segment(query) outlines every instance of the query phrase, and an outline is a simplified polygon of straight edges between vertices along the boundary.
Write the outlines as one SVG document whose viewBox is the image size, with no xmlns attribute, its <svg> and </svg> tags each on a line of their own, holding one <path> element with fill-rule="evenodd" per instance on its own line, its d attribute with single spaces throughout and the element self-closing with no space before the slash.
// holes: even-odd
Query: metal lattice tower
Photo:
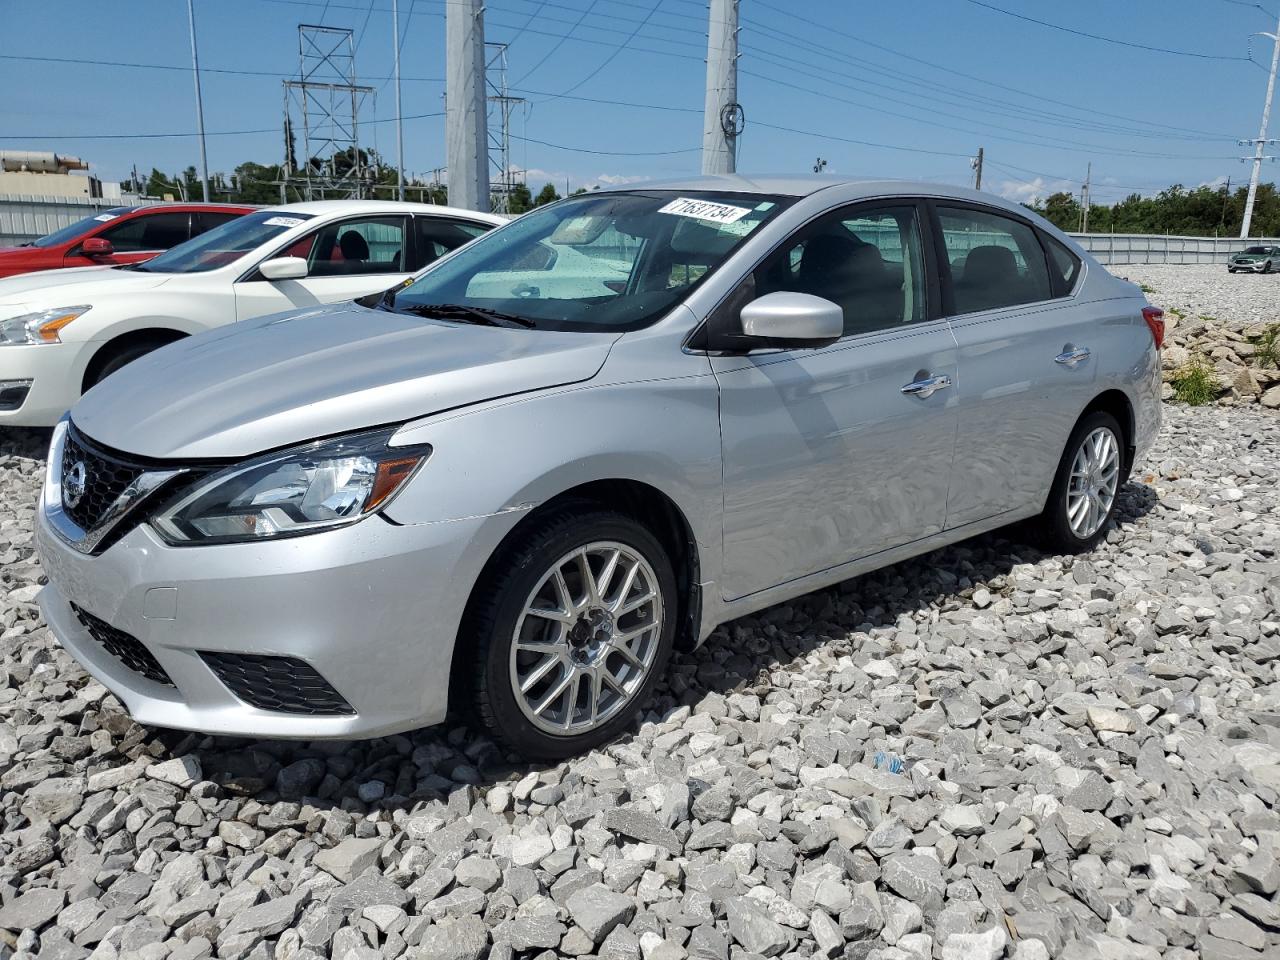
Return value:
<svg viewBox="0 0 1280 960">
<path fill-rule="evenodd" d="M 526 102 L 524 98 L 508 96 L 507 83 L 507 43 L 486 43 L 487 53 L 486 72 L 487 100 L 489 104 L 487 123 L 490 165 L 492 169 L 490 192 L 493 213 L 510 213 L 510 196 L 515 186 L 523 181 L 523 170 L 518 177 L 512 167 L 510 152 L 510 122 L 513 108 Z"/>
<path fill-rule="evenodd" d="M 360 154 L 359 117 L 364 108 L 374 109 L 375 88 L 356 84 L 353 30 L 300 23 L 299 28 L 299 79 L 283 81 L 286 140 L 301 130 L 299 153 L 295 156 L 292 142 L 286 142 L 285 183 L 298 187 L 305 199 L 363 198 L 375 173 Z"/>
</svg>

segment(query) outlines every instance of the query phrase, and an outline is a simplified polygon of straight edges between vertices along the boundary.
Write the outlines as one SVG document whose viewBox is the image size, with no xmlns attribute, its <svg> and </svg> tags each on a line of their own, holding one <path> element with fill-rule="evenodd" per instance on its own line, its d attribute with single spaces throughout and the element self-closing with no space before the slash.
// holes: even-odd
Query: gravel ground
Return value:
<svg viewBox="0 0 1280 960">
<path fill-rule="evenodd" d="M 1016 539 L 989 535 L 724 626 L 700 653 L 680 659 L 637 733 L 609 748 L 550 768 L 518 765 L 461 725 L 355 744 L 248 742 L 142 729 L 48 637 L 33 601 L 40 575 L 28 532 L 41 464 L 35 438 L 0 436 L 0 573 L 4 581 L 0 651 L 0 957 L 80 958 L 439 958 L 596 956 L 642 960 L 776 956 L 967 960 L 1067 958 L 1257 958 L 1280 955 L 1280 557 L 1280 418 L 1242 410 L 1168 408 L 1159 447 L 1122 494 L 1119 525 L 1092 556 L 1047 557 Z"/>
<path fill-rule="evenodd" d="M 1108 269 L 1114 274 L 1155 289 L 1149 296 L 1153 303 L 1168 311 L 1171 307 L 1185 315 L 1176 328 L 1178 336 L 1194 332 L 1204 327 L 1203 317 L 1210 317 L 1233 329 L 1280 322 L 1280 272 L 1267 275 L 1253 274 L 1228 274 L 1225 263 L 1215 264 L 1166 265 L 1160 264 L 1118 265 Z"/>
</svg>

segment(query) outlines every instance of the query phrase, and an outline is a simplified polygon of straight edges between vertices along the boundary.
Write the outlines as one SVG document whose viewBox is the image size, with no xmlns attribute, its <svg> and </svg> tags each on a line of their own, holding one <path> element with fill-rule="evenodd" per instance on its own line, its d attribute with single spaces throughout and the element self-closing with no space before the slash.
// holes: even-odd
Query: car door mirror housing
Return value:
<svg viewBox="0 0 1280 960">
<path fill-rule="evenodd" d="M 742 332 L 749 348 L 753 346 L 824 346 L 840 339 L 844 332 L 844 317 L 842 308 L 830 300 L 799 292 L 776 292 L 762 296 L 745 305 L 740 312 Z"/>
<path fill-rule="evenodd" d="M 90 237 L 83 241 L 81 248 L 82 255 L 89 257 L 111 256 L 114 252 L 112 243 L 107 239 L 100 237 Z"/>
<path fill-rule="evenodd" d="M 272 281 L 305 278 L 309 271 L 308 263 L 305 259 L 298 257 L 285 256 L 271 259 L 260 264 L 259 271 L 266 280 Z"/>
</svg>

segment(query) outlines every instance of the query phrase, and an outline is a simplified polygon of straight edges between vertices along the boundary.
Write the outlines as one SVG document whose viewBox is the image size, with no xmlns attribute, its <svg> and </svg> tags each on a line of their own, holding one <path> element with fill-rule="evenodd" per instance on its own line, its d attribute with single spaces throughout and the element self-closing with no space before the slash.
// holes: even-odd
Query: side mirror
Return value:
<svg viewBox="0 0 1280 960">
<path fill-rule="evenodd" d="M 101 237 L 91 237 L 82 242 L 81 249 L 82 256 L 91 257 L 111 256 L 114 253 L 113 246 L 109 240 Z"/>
<path fill-rule="evenodd" d="M 270 281 L 305 278 L 309 273 L 308 263 L 304 258 L 285 256 L 265 261 L 259 265 L 259 271 L 264 278 Z"/>
<path fill-rule="evenodd" d="M 775 292 L 761 297 L 745 305 L 740 313 L 743 334 L 763 346 L 824 346 L 840 339 L 844 332 L 844 317 L 842 308 L 834 302 L 808 294 L 793 292 Z"/>
</svg>

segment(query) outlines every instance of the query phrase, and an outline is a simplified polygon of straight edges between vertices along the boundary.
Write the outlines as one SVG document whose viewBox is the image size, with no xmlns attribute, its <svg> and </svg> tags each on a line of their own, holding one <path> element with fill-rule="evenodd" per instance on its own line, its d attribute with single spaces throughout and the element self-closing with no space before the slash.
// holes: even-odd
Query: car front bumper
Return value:
<svg viewBox="0 0 1280 960">
<path fill-rule="evenodd" d="M 184 547 L 167 546 L 146 524 L 136 527 L 97 557 L 79 553 L 56 533 L 40 506 L 37 525 L 38 550 L 49 582 L 38 598 L 46 621 L 61 644 L 91 673 L 119 697 L 139 723 L 219 734 L 281 738 L 356 738 L 376 736 L 438 723 L 445 717 L 452 653 L 470 585 L 456 583 L 455 574 L 482 518 L 401 526 L 376 515 L 351 526 L 313 535 L 251 544 Z M 227 654 L 256 665 L 274 657 L 304 663 L 351 707 L 347 712 L 298 713 L 256 706 L 237 695 L 211 663 L 225 662 Z M 141 646 L 172 683 L 150 679 L 92 632 L 75 608 Z M 275 692 L 297 710 L 303 684 L 286 684 Z M 281 687 L 281 674 L 274 670 L 253 682 Z"/>
<path fill-rule="evenodd" d="M 30 382 L 20 404 L 12 409 L 0 409 L 0 426 L 47 427 L 54 425 L 78 399 L 86 365 L 83 355 L 88 344 L 75 343 L 0 345 L 0 382 Z"/>
<path fill-rule="evenodd" d="M 1261 262 L 1238 263 L 1232 262 L 1228 264 L 1228 270 L 1235 272 L 1264 272 L 1268 261 L 1259 261 Z"/>
</svg>

